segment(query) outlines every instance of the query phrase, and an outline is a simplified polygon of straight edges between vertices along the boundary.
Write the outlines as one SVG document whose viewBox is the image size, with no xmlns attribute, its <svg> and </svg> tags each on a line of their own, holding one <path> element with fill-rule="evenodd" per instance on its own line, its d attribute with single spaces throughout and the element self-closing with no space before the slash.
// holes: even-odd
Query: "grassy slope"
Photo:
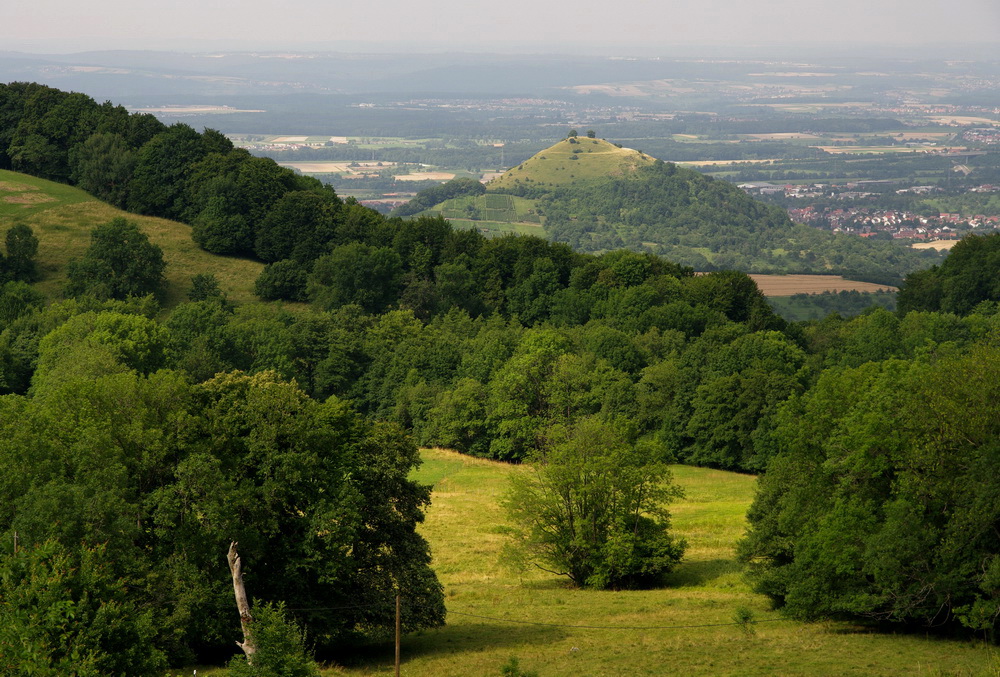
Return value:
<svg viewBox="0 0 1000 677">
<path fill-rule="evenodd" d="M 542 151 L 488 184 L 488 190 L 513 187 L 519 185 L 550 187 L 584 183 L 631 172 L 640 166 L 654 163 L 655 159 L 628 148 L 621 148 L 601 139 L 579 138 L 575 144 L 566 139 Z M 505 220 L 486 210 L 491 194 L 481 196 L 456 198 L 444 202 L 427 211 L 433 214 L 442 214 L 460 228 L 480 228 L 500 233 L 511 232 L 544 236 L 544 230 L 539 223 L 527 223 L 539 217 L 529 215 L 536 209 L 536 200 L 513 197 L 514 212 Z M 481 221 L 470 221 L 460 217 L 469 203 L 480 209 Z"/>
<path fill-rule="evenodd" d="M 58 296 L 65 282 L 67 265 L 72 259 L 81 257 L 89 245 L 91 229 L 120 215 L 135 221 L 152 242 L 162 248 L 166 262 L 167 291 L 164 304 L 171 306 L 186 299 L 191 277 L 198 273 L 214 273 L 222 288 L 232 300 L 239 302 L 256 300 L 252 293 L 253 285 L 263 266 L 253 261 L 212 255 L 198 248 L 192 240 L 189 226 L 164 219 L 128 214 L 97 200 L 80 189 L 0 169 L 0 233 L 19 221 L 29 225 L 39 240 L 38 264 L 41 277 L 37 287 L 52 298 Z"/>
<path fill-rule="evenodd" d="M 535 670 L 543 677 L 590 675 L 967 675 L 997 674 L 991 654 L 976 642 L 929 639 L 922 636 L 880 634 L 843 623 L 805 624 L 784 620 L 747 587 L 733 558 L 733 545 L 743 531 L 754 484 L 753 477 L 678 465 L 674 475 L 687 492 L 687 498 L 673 506 L 675 528 L 689 543 L 688 556 L 663 589 L 647 591 L 599 592 L 570 589 L 564 580 L 537 570 L 514 574 L 497 564 L 504 537 L 504 518 L 497 504 L 509 474 L 526 470 L 448 452 L 429 449 L 415 478 L 434 485 L 433 502 L 421 531 L 432 545 L 435 568 L 445 587 L 449 615 L 447 627 L 404 637 L 402 674 L 429 677 L 496 675 L 511 656 L 517 656 L 523 669 Z M 747 637 L 734 625 L 695 628 L 610 630 L 515 624 L 496 618 L 569 625 L 632 626 L 675 626 L 731 623 L 735 609 L 742 606 L 751 609 L 759 621 L 756 636 Z M 374 647 L 364 664 L 328 670 L 326 674 L 367 675 L 392 673 L 392 646 Z"/>
<path fill-rule="evenodd" d="M 569 139 L 563 140 L 537 154 L 517 167 L 513 168 L 488 184 L 488 189 L 511 188 L 517 183 L 543 186 L 577 184 L 610 176 L 619 176 L 632 171 L 640 166 L 654 163 L 654 159 L 631 149 L 618 147 L 601 139 L 579 138 L 577 143 L 570 143 Z M 578 160 L 570 160 L 575 149 L 583 152 L 575 154 Z"/>
</svg>

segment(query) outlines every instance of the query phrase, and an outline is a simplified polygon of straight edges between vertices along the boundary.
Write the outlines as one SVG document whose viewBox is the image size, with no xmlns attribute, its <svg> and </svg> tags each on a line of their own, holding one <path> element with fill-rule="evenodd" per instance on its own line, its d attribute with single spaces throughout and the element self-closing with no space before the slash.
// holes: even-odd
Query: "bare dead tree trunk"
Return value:
<svg viewBox="0 0 1000 677">
<path fill-rule="evenodd" d="M 252 664 L 253 655 L 257 651 L 253 639 L 250 624 L 253 622 L 242 576 L 241 561 L 236 549 L 238 542 L 231 542 L 227 557 L 232 576 L 236 603 L 240 616 L 244 642 L 236 642 L 246 655 L 248 664 Z"/>
</svg>

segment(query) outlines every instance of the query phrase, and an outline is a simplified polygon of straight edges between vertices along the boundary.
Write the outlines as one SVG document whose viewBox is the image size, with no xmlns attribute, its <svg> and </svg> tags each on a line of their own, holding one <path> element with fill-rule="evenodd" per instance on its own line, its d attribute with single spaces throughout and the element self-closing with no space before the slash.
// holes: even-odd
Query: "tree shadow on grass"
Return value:
<svg viewBox="0 0 1000 677">
<path fill-rule="evenodd" d="M 713 559 L 711 560 L 687 561 L 681 562 L 674 571 L 664 577 L 664 584 L 669 587 L 694 587 L 703 586 L 720 577 L 731 574 L 740 572 L 741 568 L 738 563 L 731 559 Z"/>
<path fill-rule="evenodd" d="M 473 622 L 451 623 L 440 628 L 413 633 L 403 636 L 401 644 L 401 654 L 403 661 L 422 656 L 453 653 L 466 653 L 492 649 L 516 649 L 520 647 L 558 642 L 568 636 L 565 629 L 557 627 L 487 621 L 477 622 L 472 618 Z M 337 663 L 345 667 L 374 669 L 392 663 L 394 654 L 393 642 L 384 642 L 361 647 L 349 656 L 338 657 Z"/>
</svg>

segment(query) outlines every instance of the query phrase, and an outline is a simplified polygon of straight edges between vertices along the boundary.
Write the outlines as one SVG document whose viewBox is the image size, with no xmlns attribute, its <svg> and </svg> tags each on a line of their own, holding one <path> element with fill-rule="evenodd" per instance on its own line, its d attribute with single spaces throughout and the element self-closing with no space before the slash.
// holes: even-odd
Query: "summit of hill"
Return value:
<svg viewBox="0 0 1000 677">
<path fill-rule="evenodd" d="M 583 137 L 569 137 L 536 154 L 489 183 L 488 190 L 516 190 L 523 187 L 535 187 L 540 188 L 566 186 L 613 177 L 623 177 L 636 172 L 639 168 L 653 164 L 656 160 L 636 150 L 625 148 L 602 139 Z"/>
</svg>

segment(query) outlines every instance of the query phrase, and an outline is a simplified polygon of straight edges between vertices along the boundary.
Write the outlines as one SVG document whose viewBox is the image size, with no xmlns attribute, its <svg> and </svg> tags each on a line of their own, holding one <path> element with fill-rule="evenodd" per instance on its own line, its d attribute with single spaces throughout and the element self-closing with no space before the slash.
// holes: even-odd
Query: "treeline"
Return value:
<svg viewBox="0 0 1000 677">
<path fill-rule="evenodd" d="M 279 166 L 270 159 L 254 157 L 244 150 L 235 149 L 228 139 L 213 129 L 200 133 L 181 123 L 167 127 L 150 115 L 129 114 L 123 107 L 96 103 L 86 95 L 64 92 L 34 83 L 0 84 L 0 167 L 78 186 L 102 200 L 129 211 L 184 221 L 192 226 L 194 240 L 205 250 L 218 254 L 253 256 L 268 261 L 287 250 L 286 232 L 277 224 L 289 210 L 325 209 L 339 211 L 343 206 L 332 191 L 316 180 Z"/>
<path fill-rule="evenodd" d="M 839 292 L 825 291 L 819 294 L 801 293 L 786 297 L 769 297 L 768 301 L 778 314 L 788 321 L 819 320 L 833 313 L 846 317 L 858 315 L 875 307 L 881 307 L 891 311 L 896 310 L 896 292 L 879 290 L 874 292 L 862 292 L 855 290 L 843 290 Z"/>
<path fill-rule="evenodd" d="M 971 236 L 959 243 L 941 266 L 910 275 L 899 293 L 899 316 L 880 310 L 846 323 L 835 315 L 804 329 L 821 366 L 808 389 L 792 394 L 777 410 L 767 429 L 759 429 L 756 444 L 770 458 L 749 515 L 750 529 L 739 549 L 739 558 L 747 564 L 756 588 L 796 617 L 861 619 L 921 628 L 965 628 L 995 641 L 1000 605 L 997 571 L 1000 566 L 1000 539 L 995 528 L 1000 512 L 997 501 L 1000 421 L 997 400 L 1000 317 L 1000 291 L 994 282 L 1000 270 L 1000 235 Z M 828 347 L 840 344 L 842 353 L 834 360 Z"/>
</svg>

